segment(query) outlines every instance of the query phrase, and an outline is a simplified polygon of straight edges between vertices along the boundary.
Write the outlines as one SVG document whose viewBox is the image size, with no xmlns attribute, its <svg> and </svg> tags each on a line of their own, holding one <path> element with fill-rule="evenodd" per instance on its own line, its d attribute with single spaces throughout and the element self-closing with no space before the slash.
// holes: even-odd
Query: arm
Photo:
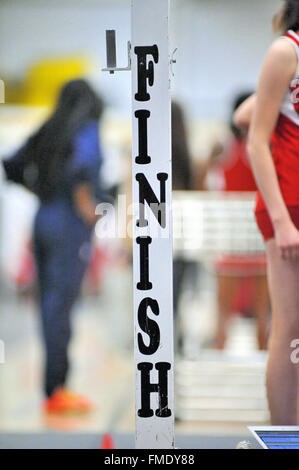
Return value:
<svg viewBox="0 0 299 470">
<path fill-rule="evenodd" d="M 95 212 L 96 208 L 96 203 L 92 195 L 92 191 L 87 183 L 81 183 L 75 188 L 74 193 L 74 202 L 78 213 L 81 217 L 88 225 L 93 226 L 97 222 L 98 218 Z"/>
<path fill-rule="evenodd" d="M 73 192 L 73 200 L 77 211 L 79 215 L 88 225 L 92 226 L 97 222 L 98 217 L 95 213 L 97 203 L 96 199 L 97 181 L 101 158 L 99 146 L 98 125 L 96 122 L 88 122 L 80 131 L 76 136 L 74 142 L 74 151 L 71 168 L 71 180 Z"/>
<path fill-rule="evenodd" d="M 274 227 L 277 246 L 280 248 L 282 257 L 286 259 L 297 257 L 299 242 L 299 233 L 292 222 L 282 196 L 270 149 L 271 136 L 278 120 L 281 104 L 297 66 L 297 60 L 294 48 L 286 41 L 279 39 L 271 47 L 266 58 L 260 77 L 257 95 L 256 105 L 254 110 L 250 127 L 248 149 L 253 170 L 257 184 L 265 201 L 268 210 Z"/>
<path fill-rule="evenodd" d="M 253 94 L 238 107 L 234 114 L 233 119 L 235 126 L 242 130 L 246 132 L 248 131 L 256 104 L 257 99 L 257 95 Z"/>
<path fill-rule="evenodd" d="M 2 159 L 2 163 L 5 174 L 7 180 L 19 184 L 25 185 L 24 176 L 25 164 L 26 144 L 20 148 L 17 152 L 9 157 Z"/>
<path fill-rule="evenodd" d="M 209 171 L 213 165 L 221 156 L 224 152 L 224 148 L 221 142 L 215 142 L 207 159 L 203 161 L 198 162 L 195 167 L 193 174 L 193 188 L 196 190 L 207 190 L 207 185 L 206 181 L 208 176 Z"/>
</svg>

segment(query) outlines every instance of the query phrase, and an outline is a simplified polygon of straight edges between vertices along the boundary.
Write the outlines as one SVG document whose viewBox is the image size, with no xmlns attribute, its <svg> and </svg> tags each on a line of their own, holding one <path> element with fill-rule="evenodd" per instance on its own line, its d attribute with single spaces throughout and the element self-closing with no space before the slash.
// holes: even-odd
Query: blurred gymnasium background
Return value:
<svg viewBox="0 0 299 470">
<path fill-rule="evenodd" d="M 175 258 L 183 267 L 184 275 L 180 285 L 176 323 L 176 392 L 177 428 L 181 433 L 246 434 L 246 424 L 267 423 L 268 415 L 264 384 L 264 371 L 267 352 L 259 349 L 256 325 L 255 299 L 263 295 L 255 289 L 252 271 L 232 272 L 228 256 L 262 256 L 263 249 L 250 216 L 255 193 L 228 195 L 223 193 L 226 167 L 222 164 L 231 140 L 230 120 L 233 103 L 237 95 L 255 90 L 259 70 L 266 50 L 272 40 L 271 18 L 280 6 L 280 0 L 171 0 L 171 49 L 177 48 L 172 88 L 173 98 L 183 107 L 192 165 L 200 172 L 217 145 L 220 149 L 207 171 L 207 177 L 190 192 L 181 191 L 174 194 L 174 200 L 185 205 L 192 203 L 203 221 L 206 208 L 224 222 L 215 229 L 219 240 L 236 236 L 223 233 L 243 213 L 249 214 L 246 221 L 254 242 L 238 240 L 212 249 L 199 241 L 206 236 L 196 225 L 191 229 L 194 243 L 191 247 L 181 238 L 176 243 Z M 41 392 L 40 388 L 41 352 L 38 317 L 34 300 L 35 275 L 31 249 L 31 224 L 37 205 L 35 197 L 24 189 L 6 182 L 0 173 L 0 337 L 5 353 L 0 364 L 0 432 L 41 432 L 46 429 L 93 431 L 113 430 L 132 434 L 134 426 L 133 340 L 131 251 L 129 239 L 103 240 L 95 236 L 94 253 L 75 315 L 76 336 L 72 344 L 74 363 L 71 379 L 74 386 L 88 394 L 97 403 L 96 411 L 87 418 L 46 418 L 40 411 Z M 0 159 L 12 154 L 50 113 L 62 84 L 73 78 L 86 77 L 105 101 L 106 107 L 99 131 L 104 159 L 101 178 L 113 196 L 130 195 L 131 95 L 129 73 L 111 75 L 100 73 L 106 62 L 105 29 L 117 29 L 118 64 L 126 66 L 127 54 L 126 45 L 130 37 L 130 0 L 0 0 L 0 79 L 4 81 L 5 99 L 0 106 Z M 231 296 L 232 319 L 226 343 L 220 348 L 215 341 L 221 285 Z M 233 287 L 226 279 L 237 276 L 239 284 Z M 233 220 L 226 221 L 228 212 Z"/>
</svg>

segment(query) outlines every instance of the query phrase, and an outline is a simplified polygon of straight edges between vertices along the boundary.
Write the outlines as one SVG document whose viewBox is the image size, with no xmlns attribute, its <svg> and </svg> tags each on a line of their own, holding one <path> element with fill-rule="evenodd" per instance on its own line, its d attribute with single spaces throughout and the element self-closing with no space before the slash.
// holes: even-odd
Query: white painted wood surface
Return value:
<svg viewBox="0 0 299 470">
<path fill-rule="evenodd" d="M 133 107 L 132 112 L 133 140 L 132 169 L 134 213 L 133 225 L 134 283 L 136 403 L 135 417 L 136 439 L 136 448 L 174 448 L 173 373 L 173 327 L 172 262 L 171 181 L 171 112 L 170 89 L 170 61 L 168 32 L 169 26 L 169 0 L 132 0 L 132 89 Z M 145 219 L 149 221 L 147 226 L 138 228 L 137 223 L 142 210 L 139 205 L 140 195 L 146 187 L 152 190 L 157 200 L 161 201 L 165 190 L 165 228 L 160 224 L 150 208 L 147 199 L 144 203 Z M 148 263 L 148 282 L 153 285 L 142 290 L 137 286 L 141 279 L 141 245 L 137 243 L 137 237 L 150 237 L 151 241 L 148 245 L 148 257 L 143 257 L 143 264 Z M 141 118 L 136 118 L 135 111 L 146 111 L 146 117 L 143 121 L 147 131 L 147 155 L 151 159 L 145 163 L 137 163 L 135 159 L 144 150 L 145 138 L 144 127 L 142 135 L 142 144 L 140 144 Z M 141 85 L 146 85 L 147 98 L 140 93 Z M 140 311 L 142 305 L 147 305 L 142 323 Z M 138 47 L 143 47 L 146 54 L 143 61 Z M 146 373 L 150 384 L 151 393 L 145 385 Z M 150 411 L 144 404 L 150 395 Z M 167 391 L 164 384 L 158 382 L 163 376 L 166 381 Z M 151 412 L 153 416 L 143 416 Z"/>
</svg>

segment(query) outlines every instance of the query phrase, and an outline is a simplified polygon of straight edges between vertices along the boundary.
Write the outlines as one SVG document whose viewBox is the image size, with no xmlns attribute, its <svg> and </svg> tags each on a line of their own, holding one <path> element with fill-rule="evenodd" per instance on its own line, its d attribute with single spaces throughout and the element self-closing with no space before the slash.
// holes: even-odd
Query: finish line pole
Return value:
<svg viewBox="0 0 299 470">
<path fill-rule="evenodd" d="M 172 237 L 171 198 L 172 181 L 171 176 L 171 107 L 170 84 L 169 23 L 169 0 L 132 0 L 132 46 L 131 50 L 132 78 L 132 135 L 133 139 L 132 158 L 132 171 L 134 212 L 133 246 L 135 350 L 135 428 L 136 448 L 163 449 L 174 449 L 173 372 L 173 334 Z"/>
<path fill-rule="evenodd" d="M 132 174 L 133 196 L 133 272 L 134 294 L 135 401 L 135 429 L 136 449 L 174 449 L 174 421 L 173 398 L 174 392 L 173 379 L 174 361 L 173 344 L 172 223 L 171 208 L 172 204 L 171 151 L 171 119 L 170 68 L 172 60 L 169 53 L 169 0 L 131 0 L 132 16 L 131 20 L 132 38 L 128 46 L 128 66 L 124 68 L 116 68 L 116 51 L 115 30 L 106 31 L 107 53 L 107 67 L 103 71 L 113 72 L 128 70 L 132 70 Z"/>
</svg>

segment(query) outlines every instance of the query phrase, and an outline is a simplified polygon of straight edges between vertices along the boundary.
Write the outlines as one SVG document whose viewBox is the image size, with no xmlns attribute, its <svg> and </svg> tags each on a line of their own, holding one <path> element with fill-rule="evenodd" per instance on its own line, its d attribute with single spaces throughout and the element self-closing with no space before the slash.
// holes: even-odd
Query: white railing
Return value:
<svg viewBox="0 0 299 470">
<path fill-rule="evenodd" d="M 256 224 L 254 215 L 255 193 L 223 192 L 202 191 L 198 192 L 188 191 L 174 191 L 173 196 L 173 223 L 174 257 L 195 258 L 202 258 L 224 254 L 252 255 L 264 252 L 264 243 Z"/>
</svg>

